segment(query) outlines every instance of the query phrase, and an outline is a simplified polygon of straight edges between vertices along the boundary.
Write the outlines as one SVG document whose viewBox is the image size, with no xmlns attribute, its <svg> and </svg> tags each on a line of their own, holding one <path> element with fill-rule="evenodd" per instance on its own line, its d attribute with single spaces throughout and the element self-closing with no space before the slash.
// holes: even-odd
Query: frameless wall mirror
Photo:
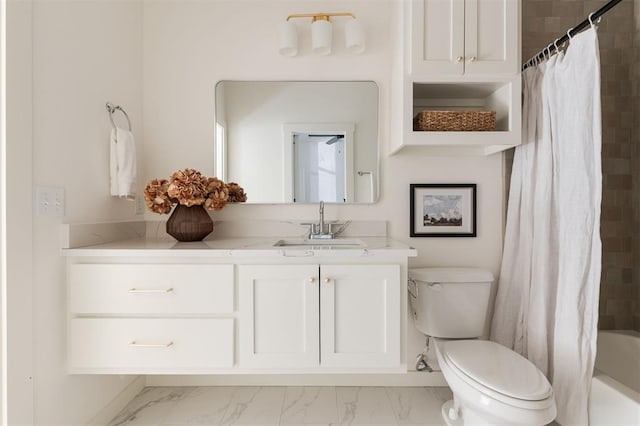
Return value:
<svg viewBox="0 0 640 426">
<path fill-rule="evenodd" d="M 378 131 L 378 86 L 371 81 L 222 81 L 216 85 L 215 114 L 215 175 L 227 182 L 237 181 L 248 194 L 247 203 L 315 203 L 321 201 L 329 203 L 375 203 L 378 198 L 378 168 L 379 154 Z"/>
</svg>

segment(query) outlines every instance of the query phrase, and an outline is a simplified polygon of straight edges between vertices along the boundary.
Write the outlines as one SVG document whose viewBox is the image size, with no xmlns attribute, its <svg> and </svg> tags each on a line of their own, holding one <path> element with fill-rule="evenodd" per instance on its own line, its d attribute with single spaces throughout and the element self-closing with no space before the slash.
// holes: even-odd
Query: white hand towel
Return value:
<svg viewBox="0 0 640 426">
<path fill-rule="evenodd" d="M 119 128 L 115 128 L 111 130 L 110 145 L 110 184 L 112 196 L 123 197 L 133 199 L 135 198 L 136 175 L 136 152 L 133 134 L 129 131 Z"/>
</svg>

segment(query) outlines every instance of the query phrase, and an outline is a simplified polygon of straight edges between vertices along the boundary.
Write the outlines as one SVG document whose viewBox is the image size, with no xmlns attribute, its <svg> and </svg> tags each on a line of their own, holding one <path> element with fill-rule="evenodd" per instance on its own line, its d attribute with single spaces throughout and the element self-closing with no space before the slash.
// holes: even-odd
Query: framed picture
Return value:
<svg viewBox="0 0 640 426">
<path fill-rule="evenodd" d="M 476 237 L 476 184 L 410 184 L 410 237 Z"/>
</svg>

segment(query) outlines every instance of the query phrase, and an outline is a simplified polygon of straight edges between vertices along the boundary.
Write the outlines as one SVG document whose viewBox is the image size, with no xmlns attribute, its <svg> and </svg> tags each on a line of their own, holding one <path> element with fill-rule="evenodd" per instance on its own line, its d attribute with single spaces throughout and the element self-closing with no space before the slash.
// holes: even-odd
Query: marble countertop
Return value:
<svg viewBox="0 0 640 426">
<path fill-rule="evenodd" d="M 160 257 L 164 256 L 179 257 L 245 257 L 249 256 L 298 257 L 351 257 L 374 256 L 402 256 L 413 257 L 417 256 L 417 250 L 403 243 L 384 237 L 354 237 L 348 239 L 361 241 L 361 246 L 353 246 L 327 245 L 323 242 L 316 245 L 275 246 L 277 242 L 288 238 L 265 237 L 246 237 L 244 238 L 225 238 L 206 240 L 198 242 L 178 242 L 174 240 L 139 238 L 73 248 L 62 249 L 62 254 L 66 256 L 133 256 Z"/>
</svg>

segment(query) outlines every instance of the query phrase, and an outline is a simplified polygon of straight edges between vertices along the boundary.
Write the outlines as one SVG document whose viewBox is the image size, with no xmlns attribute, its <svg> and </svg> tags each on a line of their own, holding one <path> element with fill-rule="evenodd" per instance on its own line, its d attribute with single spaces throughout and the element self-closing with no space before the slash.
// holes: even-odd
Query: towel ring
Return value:
<svg viewBox="0 0 640 426">
<path fill-rule="evenodd" d="M 114 121 L 113 117 L 113 113 L 119 110 L 125 117 L 127 121 L 128 126 L 128 130 L 131 131 L 131 123 L 128 115 L 124 109 L 120 106 L 119 105 L 115 105 L 115 106 L 109 102 L 106 103 L 106 108 L 109 114 L 109 118 L 112 125 L 114 129 L 117 127 Z"/>
</svg>

